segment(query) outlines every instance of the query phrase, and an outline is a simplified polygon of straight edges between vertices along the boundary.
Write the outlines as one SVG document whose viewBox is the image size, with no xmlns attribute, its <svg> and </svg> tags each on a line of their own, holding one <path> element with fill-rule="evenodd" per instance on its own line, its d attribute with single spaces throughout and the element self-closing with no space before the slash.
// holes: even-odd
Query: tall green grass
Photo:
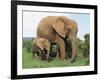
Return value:
<svg viewBox="0 0 100 80">
<path fill-rule="evenodd" d="M 71 66 L 69 67 L 78 66 L 86 66 L 90 64 L 86 62 L 88 61 L 87 60 L 86 58 L 82 59 L 84 58 L 77 58 L 75 62 L 73 63 L 70 62 L 70 60 L 64 60 L 57 58 L 53 59 L 51 62 L 45 61 L 43 61 L 36 57 L 33 58 L 32 55 L 32 53 L 28 53 L 28 52 L 24 50 L 26 49 L 23 49 L 23 53 L 22 56 L 23 54 L 22 59 L 22 67 L 25 68 L 42 68 L 55 67 L 66 67 Z"/>
</svg>

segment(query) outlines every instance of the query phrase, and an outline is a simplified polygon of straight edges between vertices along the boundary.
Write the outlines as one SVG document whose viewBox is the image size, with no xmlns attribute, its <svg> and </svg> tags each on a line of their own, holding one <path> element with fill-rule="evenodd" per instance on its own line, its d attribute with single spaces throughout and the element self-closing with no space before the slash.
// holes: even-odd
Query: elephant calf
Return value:
<svg viewBox="0 0 100 80">
<path fill-rule="evenodd" d="M 33 57 L 35 53 L 38 55 L 41 60 L 46 60 L 48 57 L 50 50 L 50 43 L 47 39 L 43 38 L 35 38 L 33 41 L 32 45 L 32 49 Z"/>
</svg>

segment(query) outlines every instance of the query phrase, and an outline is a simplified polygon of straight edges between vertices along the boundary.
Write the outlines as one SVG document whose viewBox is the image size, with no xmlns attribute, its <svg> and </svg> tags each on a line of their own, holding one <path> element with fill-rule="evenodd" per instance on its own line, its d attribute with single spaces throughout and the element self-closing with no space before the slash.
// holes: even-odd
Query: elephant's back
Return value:
<svg viewBox="0 0 100 80">
<path fill-rule="evenodd" d="M 56 21 L 56 17 L 54 16 L 48 16 L 44 18 L 42 19 L 41 19 L 40 23 L 44 23 L 42 22 L 46 23 L 44 22 L 48 23 L 52 23 L 55 19 Z"/>
</svg>

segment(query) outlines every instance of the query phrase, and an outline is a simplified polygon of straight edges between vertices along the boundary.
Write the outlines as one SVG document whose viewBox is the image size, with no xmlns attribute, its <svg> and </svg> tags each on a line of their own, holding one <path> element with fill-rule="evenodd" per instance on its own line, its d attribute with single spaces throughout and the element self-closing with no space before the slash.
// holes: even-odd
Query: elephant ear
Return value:
<svg viewBox="0 0 100 80">
<path fill-rule="evenodd" d="M 52 26 L 57 33 L 62 37 L 65 38 L 66 33 L 65 30 L 65 25 L 63 21 L 62 20 L 58 20 L 52 24 Z"/>
<path fill-rule="evenodd" d="M 37 45 L 42 51 L 44 48 L 44 39 L 40 38 L 41 39 L 37 39 Z"/>
</svg>

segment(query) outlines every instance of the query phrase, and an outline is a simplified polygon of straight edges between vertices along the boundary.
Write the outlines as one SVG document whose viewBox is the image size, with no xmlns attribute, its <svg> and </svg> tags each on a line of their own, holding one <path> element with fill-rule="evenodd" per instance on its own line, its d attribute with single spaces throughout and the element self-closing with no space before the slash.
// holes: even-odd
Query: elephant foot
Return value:
<svg viewBox="0 0 100 80">
<path fill-rule="evenodd" d="M 72 63 L 76 61 L 76 59 L 71 59 L 70 63 L 71 62 Z"/>
<path fill-rule="evenodd" d="M 50 58 L 49 57 L 48 62 L 50 62 L 54 59 Z"/>
<path fill-rule="evenodd" d="M 60 60 L 65 61 L 67 60 L 64 58 L 60 58 Z"/>
</svg>

